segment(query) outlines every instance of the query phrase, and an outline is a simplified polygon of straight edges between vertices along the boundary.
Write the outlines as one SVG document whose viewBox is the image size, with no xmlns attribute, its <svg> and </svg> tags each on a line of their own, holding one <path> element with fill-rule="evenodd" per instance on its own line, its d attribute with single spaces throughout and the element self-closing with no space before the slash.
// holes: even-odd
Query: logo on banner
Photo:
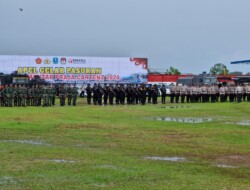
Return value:
<svg viewBox="0 0 250 190">
<path fill-rule="evenodd" d="M 60 63 L 59 62 L 59 59 L 56 57 L 53 58 L 53 63 L 56 64 Z"/>
<path fill-rule="evenodd" d="M 76 58 L 72 60 L 73 62 L 73 64 L 86 64 L 86 59 Z"/>
<path fill-rule="evenodd" d="M 38 57 L 36 60 L 35 58 L 36 64 L 41 64 L 42 63 L 42 59 Z"/>
<path fill-rule="evenodd" d="M 73 59 L 69 59 L 68 62 L 68 63 L 72 64 L 73 63 Z"/>
<path fill-rule="evenodd" d="M 60 64 L 66 64 L 66 60 L 67 62 L 66 58 L 61 58 L 60 62 L 62 63 Z"/>
<path fill-rule="evenodd" d="M 45 64 L 50 64 L 51 62 L 51 60 L 47 58 L 42 62 Z"/>
</svg>

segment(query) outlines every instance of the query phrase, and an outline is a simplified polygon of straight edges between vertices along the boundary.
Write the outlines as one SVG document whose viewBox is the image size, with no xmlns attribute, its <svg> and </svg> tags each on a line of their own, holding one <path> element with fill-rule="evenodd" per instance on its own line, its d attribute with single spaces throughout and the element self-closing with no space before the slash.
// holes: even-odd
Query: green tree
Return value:
<svg viewBox="0 0 250 190">
<path fill-rule="evenodd" d="M 182 73 L 177 69 L 171 66 L 170 68 L 166 70 L 166 74 L 175 75 L 176 74 L 177 75 Z"/>
<path fill-rule="evenodd" d="M 210 73 L 214 75 L 225 75 L 229 73 L 229 71 L 226 66 L 227 65 L 225 65 L 221 63 L 219 63 L 215 64 L 210 70 Z"/>
</svg>

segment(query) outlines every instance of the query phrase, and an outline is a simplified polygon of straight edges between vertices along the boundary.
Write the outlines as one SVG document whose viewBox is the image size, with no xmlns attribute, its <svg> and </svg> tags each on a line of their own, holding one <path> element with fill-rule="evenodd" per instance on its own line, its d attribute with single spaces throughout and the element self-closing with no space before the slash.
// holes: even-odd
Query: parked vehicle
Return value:
<svg viewBox="0 0 250 190">
<path fill-rule="evenodd" d="M 210 75 L 206 75 L 206 74 L 204 75 L 199 75 L 188 77 L 179 78 L 176 83 L 178 84 L 176 85 L 180 84 L 189 85 L 201 85 L 208 84 L 206 85 L 218 84 L 218 81 L 216 76 Z"/>
</svg>

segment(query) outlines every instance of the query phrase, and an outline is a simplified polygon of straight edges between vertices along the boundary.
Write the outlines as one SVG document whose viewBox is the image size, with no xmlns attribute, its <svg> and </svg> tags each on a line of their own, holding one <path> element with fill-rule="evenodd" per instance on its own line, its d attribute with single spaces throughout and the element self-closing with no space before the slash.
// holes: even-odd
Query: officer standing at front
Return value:
<svg viewBox="0 0 250 190">
<path fill-rule="evenodd" d="M 161 100 L 162 104 L 165 104 L 166 102 L 166 88 L 164 84 L 163 84 L 160 89 L 161 93 Z"/>
<path fill-rule="evenodd" d="M 92 89 L 90 85 L 91 84 L 88 84 L 86 89 L 87 97 L 87 102 L 90 106 L 91 102 L 91 99 Z"/>
</svg>

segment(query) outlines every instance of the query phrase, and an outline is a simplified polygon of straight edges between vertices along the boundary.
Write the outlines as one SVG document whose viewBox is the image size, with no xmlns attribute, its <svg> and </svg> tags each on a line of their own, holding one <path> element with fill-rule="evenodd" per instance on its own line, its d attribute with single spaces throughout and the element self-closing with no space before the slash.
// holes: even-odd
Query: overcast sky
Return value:
<svg viewBox="0 0 250 190">
<path fill-rule="evenodd" d="M 216 63 L 225 63 L 230 71 L 237 71 L 250 72 L 250 65 L 230 65 L 231 61 L 250 59 L 250 0 L 244 0 L 0 0 L 0 54 L 5 55 L 47 55 L 68 56 L 145 57 L 149 57 L 149 68 L 153 70 L 160 69 L 164 71 L 171 66 L 178 68 L 183 73 L 200 73 L 208 70 Z"/>
</svg>

